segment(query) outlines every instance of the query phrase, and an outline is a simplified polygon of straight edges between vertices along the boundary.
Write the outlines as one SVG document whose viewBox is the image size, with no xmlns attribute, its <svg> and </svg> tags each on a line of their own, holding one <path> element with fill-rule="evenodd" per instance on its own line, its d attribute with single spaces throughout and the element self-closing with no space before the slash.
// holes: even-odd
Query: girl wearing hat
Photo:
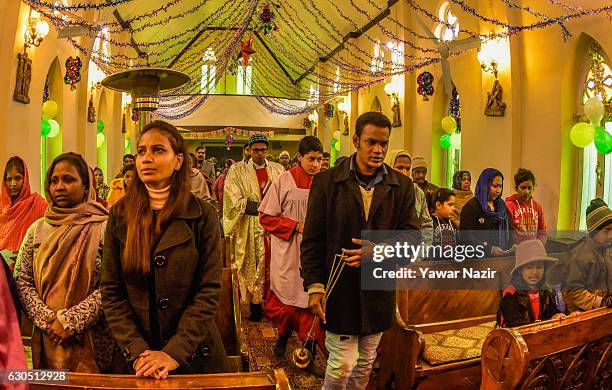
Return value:
<svg viewBox="0 0 612 390">
<path fill-rule="evenodd" d="M 516 262 L 512 274 L 511 284 L 503 291 L 498 314 L 498 323 L 503 327 L 514 327 L 524 325 L 538 321 L 553 319 L 561 319 L 566 316 L 558 309 L 552 289 L 546 283 L 546 270 L 558 260 L 548 256 L 541 240 L 534 239 L 524 241 L 517 246 L 516 253 Z"/>
</svg>

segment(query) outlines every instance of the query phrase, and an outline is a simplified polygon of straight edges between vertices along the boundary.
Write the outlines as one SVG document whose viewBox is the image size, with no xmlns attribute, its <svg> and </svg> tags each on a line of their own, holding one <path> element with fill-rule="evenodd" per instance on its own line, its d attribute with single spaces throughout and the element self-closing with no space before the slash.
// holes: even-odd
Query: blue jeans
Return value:
<svg viewBox="0 0 612 390">
<path fill-rule="evenodd" d="M 329 352 L 329 357 L 328 357 L 323 390 L 363 390 L 367 386 L 373 363 L 376 357 L 376 353 L 378 345 L 382 336 L 382 332 L 366 336 L 342 335 L 335 334 L 327 331 L 325 341 L 326 347 Z"/>
</svg>

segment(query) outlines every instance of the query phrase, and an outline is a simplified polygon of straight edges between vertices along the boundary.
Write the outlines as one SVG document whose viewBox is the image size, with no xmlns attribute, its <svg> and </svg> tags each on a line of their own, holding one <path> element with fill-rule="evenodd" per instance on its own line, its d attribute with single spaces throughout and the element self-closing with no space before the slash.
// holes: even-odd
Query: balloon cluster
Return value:
<svg viewBox="0 0 612 390">
<path fill-rule="evenodd" d="M 96 124 L 97 128 L 97 132 L 96 141 L 97 148 L 99 148 L 104 144 L 105 140 L 104 130 L 105 126 L 104 122 L 100 119 L 98 119 Z"/>
<path fill-rule="evenodd" d="M 428 101 L 429 99 L 428 97 L 434 95 L 434 90 L 433 83 L 434 79 L 433 75 L 429 72 L 425 71 L 418 75 L 417 80 L 418 86 L 417 91 L 419 95 L 423 96 L 423 101 Z"/>
<path fill-rule="evenodd" d="M 577 147 L 584 148 L 591 144 L 593 141 L 598 152 L 604 155 L 612 152 L 612 135 L 604 128 L 599 125 L 604 116 L 605 110 L 603 103 L 598 98 L 594 97 L 587 100 L 584 105 L 584 112 L 591 123 L 578 122 L 570 129 L 570 138 L 572 143 Z"/>
<path fill-rule="evenodd" d="M 333 138 L 331 142 L 331 147 L 337 151 L 339 151 L 341 150 L 340 139 L 341 134 L 339 130 L 335 130 L 333 134 Z"/>
<path fill-rule="evenodd" d="M 50 138 L 56 137 L 59 133 L 60 129 L 59 123 L 52 118 L 55 118 L 58 110 L 58 106 L 56 102 L 52 100 L 48 100 L 43 103 L 42 109 L 41 132 L 41 136 L 45 137 Z"/>
<path fill-rule="evenodd" d="M 229 133 L 231 134 L 227 134 L 225 142 L 226 147 L 228 151 L 231 150 L 232 145 L 233 141 L 233 134 Z"/>
<path fill-rule="evenodd" d="M 457 127 L 457 123 L 455 119 L 451 116 L 447 116 L 442 119 L 441 124 L 442 130 L 446 133 L 441 136 L 439 141 L 440 145 L 443 149 L 448 149 L 452 147 L 454 149 L 460 149 L 461 145 L 461 134 L 456 133 Z"/>
</svg>

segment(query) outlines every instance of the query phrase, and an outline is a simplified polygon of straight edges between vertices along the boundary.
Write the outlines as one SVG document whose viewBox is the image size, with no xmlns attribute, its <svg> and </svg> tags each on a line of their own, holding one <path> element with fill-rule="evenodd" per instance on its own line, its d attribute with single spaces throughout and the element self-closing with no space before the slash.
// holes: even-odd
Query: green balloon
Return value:
<svg viewBox="0 0 612 390">
<path fill-rule="evenodd" d="M 440 138 L 439 142 L 440 146 L 444 149 L 447 149 L 451 147 L 451 135 L 448 133 L 444 133 Z"/>
<path fill-rule="evenodd" d="M 97 132 L 100 133 L 104 131 L 105 125 L 103 121 L 99 119 L 97 121 Z"/>
<path fill-rule="evenodd" d="M 48 119 L 42 119 L 41 122 L 41 136 L 46 137 L 50 134 L 51 129 L 51 125 Z"/>
<path fill-rule="evenodd" d="M 603 127 L 597 127 L 594 139 L 594 143 L 596 148 L 601 154 L 605 155 L 612 152 L 612 137 Z"/>
</svg>

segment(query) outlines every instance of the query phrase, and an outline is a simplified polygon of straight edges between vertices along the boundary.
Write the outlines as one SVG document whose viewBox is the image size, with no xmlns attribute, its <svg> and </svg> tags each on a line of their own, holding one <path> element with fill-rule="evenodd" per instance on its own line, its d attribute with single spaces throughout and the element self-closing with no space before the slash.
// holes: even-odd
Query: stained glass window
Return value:
<svg viewBox="0 0 612 390">
<path fill-rule="evenodd" d="M 253 67 L 251 63 L 253 59 L 252 56 L 249 60 L 249 65 L 245 67 L 243 64 L 238 66 L 237 79 L 237 94 L 244 95 L 250 95 L 252 88 L 252 83 Z"/>
<path fill-rule="evenodd" d="M 596 197 L 602 198 L 608 205 L 612 204 L 612 156 L 611 152 L 604 156 L 599 154 L 593 142 L 582 151 L 582 184 L 580 200 L 580 213 L 579 226 L 580 230 L 586 230 L 586 210 L 592 199 Z M 594 97 L 604 102 L 606 112 L 601 125 L 608 133 L 612 133 L 612 73 L 602 54 L 602 48 L 594 41 L 589 51 L 589 70 L 582 88 L 582 103 Z"/>
<path fill-rule="evenodd" d="M 451 41 L 457 38 L 460 28 L 458 18 L 451 12 L 451 8 L 449 2 L 445 0 L 442 4 L 439 9 L 438 18 L 446 23 L 439 23 L 436 27 L 434 31 L 434 35 L 439 39 L 443 41 Z"/>
<path fill-rule="evenodd" d="M 384 66 L 384 52 L 381 47 L 380 41 L 376 41 L 375 45 L 374 46 L 373 54 L 371 62 L 371 73 L 374 75 L 383 70 Z"/>
<path fill-rule="evenodd" d="M 201 94 L 214 94 L 216 85 L 216 62 L 217 58 L 213 49 L 209 47 L 205 52 L 202 59 L 203 61 L 201 76 Z"/>
</svg>

